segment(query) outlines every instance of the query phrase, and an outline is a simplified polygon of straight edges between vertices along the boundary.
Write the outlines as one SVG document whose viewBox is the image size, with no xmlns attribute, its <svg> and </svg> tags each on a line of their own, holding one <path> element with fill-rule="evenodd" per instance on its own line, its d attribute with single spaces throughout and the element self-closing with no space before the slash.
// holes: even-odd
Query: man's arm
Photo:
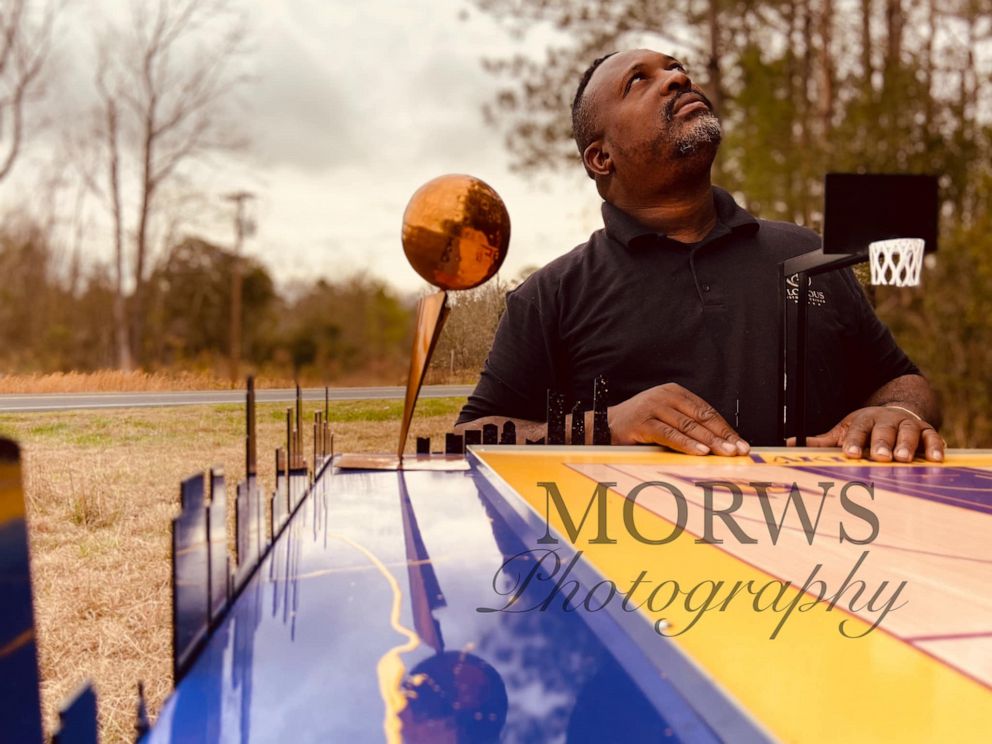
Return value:
<svg viewBox="0 0 992 744">
<path fill-rule="evenodd" d="M 936 396 L 926 379 L 921 375 L 911 374 L 897 377 L 884 385 L 872 394 L 866 402 L 866 406 L 901 406 L 925 421 L 930 423 L 934 429 L 939 429 L 942 423 L 942 416 Z"/>
<path fill-rule="evenodd" d="M 935 428 L 941 424 L 941 415 L 935 394 L 926 379 L 918 374 L 899 376 L 885 384 L 869 396 L 865 406 L 850 413 L 828 432 L 807 439 L 808 446 L 839 446 L 849 458 L 862 458 L 867 448 L 869 458 L 874 460 L 910 462 L 919 450 L 927 460 L 940 462 L 944 459 L 945 443 Z"/>
</svg>

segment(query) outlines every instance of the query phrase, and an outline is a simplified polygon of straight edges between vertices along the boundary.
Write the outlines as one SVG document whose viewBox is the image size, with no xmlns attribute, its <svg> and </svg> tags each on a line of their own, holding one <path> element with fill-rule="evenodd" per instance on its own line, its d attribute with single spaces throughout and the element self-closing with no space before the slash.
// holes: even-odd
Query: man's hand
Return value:
<svg viewBox="0 0 992 744">
<path fill-rule="evenodd" d="M 856 410 L 849 414 L 828 432 L 807 439 L 807 445 L 813 447 L 840 447 L 848 458 L 862 458 L 866 451 L 869 459 L 886 462 L 892 461 L 911 462 L 918 451 L 922 451 L 927 460 L 939 462 L 944 460 L 945 443 L 933 426 L 900 407 L 874 406 Z M 792 447 L 795 443 L 794 438 L 787 443 Z"/>
<path fill-rule="evenodd" d="M 688 454 L 703 455 L 712 453 L 727 456 L 743 455 L 749 451 L 749 446 L 709 404 L 679 384 L 667 383 L 642 392 L 608 410 L 608 420 L 614 445 L 646 443 L 660 444 Z"/>
</svg>

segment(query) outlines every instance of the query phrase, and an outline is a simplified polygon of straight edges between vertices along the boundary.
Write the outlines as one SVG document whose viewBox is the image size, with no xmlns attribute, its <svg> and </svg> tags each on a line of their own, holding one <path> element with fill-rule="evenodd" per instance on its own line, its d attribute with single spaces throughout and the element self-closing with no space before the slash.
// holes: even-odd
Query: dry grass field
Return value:
<svg viewBox="0 0 992 744">
<path fill-rule="evenodd" d="M 26 374 L 0 375 L 0 394 L 88 393 L 109 392 L 145 392 L 210 390 L 242 388 L 243 384 L 232 385 L 228 378 L 205 372 L 171 371 L 156 372 L 104 370 L 96 372 L 60 372 L 41 374 Z M 256 379 L 257 388 L 292 388 L 295 384 L 294 379 L 265 375 Z M 319 387 L 325 384 L 323 380 L 301 379 L 300 384 L 305 387 Z M 380 384 L 403 385 L 403 381 L 389 380 Z M 352 383 L 356 385 L 376 384 L 365 379 Z M 345 379 L 334 384 L 350 384 Z"/>
<path fill-rule="evenodd" d="M 170 582 L 170 519 L 177 513 L 179 480 L 211 466 L 222 466 L 230 482 L 244 478 L 244 411 L 240 405 L 215 405 L 149 409 L 0 415 L 0 433 L 22 445 L 46 731 L 52 733 L 59 704 L 85 679 L 94 681 L 99 700 L 101 741 L 107 744 L 133 741 L 137 683 L 143 681 L 153 717 L 171 689 Z M 395 444 L 402 404 L 399 400 L 333 403 L 331 419 L 336 451 L 391 451 Z M 260 477 L 266 492 L 273 487 L 274 450 L 285 441 L 285 404 L 259 404 L 258 417 Z M 460 398 L 421 400 L 410 436 L 436 436 L 449 429 L 463 402 Z M 304 407 L 304 421 L 312 421 L 314 405 Z M 311 431 L 306 431 L 305 452 L 311 452 Z"/>
</svg>

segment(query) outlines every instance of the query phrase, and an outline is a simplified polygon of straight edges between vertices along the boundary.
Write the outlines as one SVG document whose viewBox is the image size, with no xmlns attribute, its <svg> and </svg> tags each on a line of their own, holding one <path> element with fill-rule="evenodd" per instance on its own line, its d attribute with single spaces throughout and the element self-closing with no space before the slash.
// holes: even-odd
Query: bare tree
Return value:
<svg viewBox="0 0 992 744">
<path fill-rule="evenodd" d="M 226 0 L 160 0 L 156 3 L 134 3 L 127 26 L 113 26 L 100 33 L 96 83 L 98 98 L 94 113 L 95 135 L 101 165 L 89 179 L 110 210 L 113 223 L 116 300 L 114 310 L 119 366 L 126 368 L 142 353 L 145 311 L 145 285 L 153 239 L 153 224 L 160 215 L 163 189 L 179 180 L 184 170 L 210 153 L 234 147 L 238 141 L 226 109 L 235 88 L 246 79 L 237 62 L 246 50 L 246 30 L 242 19 L 231 11 Z"/>
<path fill-rule="evenodd" d="M 33 19 L 28 0 L 4 0 L 0 5 L 0 181 L 11 172 L 24 141 L 24 108 L 32 96 L 40 92 L 41 74 L 50 49 L 55 11 L 55 5 L 47 5 L 40 13 L 40 17 Z"/>
</svg>

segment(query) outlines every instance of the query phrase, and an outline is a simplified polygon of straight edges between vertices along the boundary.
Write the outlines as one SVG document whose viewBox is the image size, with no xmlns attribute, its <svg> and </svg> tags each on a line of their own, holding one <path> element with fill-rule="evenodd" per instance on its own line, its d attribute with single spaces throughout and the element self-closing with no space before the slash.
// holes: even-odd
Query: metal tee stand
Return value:
<svg viewBox="0 0 992 744">
<path fill-rule="evenodd" d="M 868 260 L 867 254 L 827 254 L 821 249 L 788 259 L 780 264 L 782 271 L 781 281 L 782 321 L 780 327 L 780 410 L 782 415 L 780 421 L 780 438 L 784 443 L 788 421 L 788 393 L 787 298 L 784 287 L 789 276 L 797 275 L 797 308 L 795 406 L 796 446 L 805 447 L 807 442 L 807 397 L 808 295 L 810 284 L 810 277 L 853 266 Z"/>
<path fill-rule="evenodd" d="M 780 439 L 785 442 L 789 420 L 788 346 L 787 342 L 788 298 L 785 288 L 787 278 L 797 275 L 796 370 L 794 416 L 796 445 L 803 448 L 807 443 L 807 398 L 808 300 L 810 277 L 849 267 L 872 259 L 873 283 L 909 286 L 918 280 L 922 256 L 916 255 L 910 272 L 910 264 L 901 264 L 910 257 L 896 249 L 888 254 L 888 265 L 878 266 L 877 257 L 871 257 L 872 243 L 881 250 L 883 243 L 906 242 L 894 240 L 910 237 L 921 240 L 927 252 L 936 251 L 938 228 L 938 186 L 936 176 L 920 174 L 878 174 L 828 173 L 825 178 L 823 240 L 819 249 L 787 259 L 781 263 L 780 298 L 782 313 L 780 328 Z"/>
</svg>

